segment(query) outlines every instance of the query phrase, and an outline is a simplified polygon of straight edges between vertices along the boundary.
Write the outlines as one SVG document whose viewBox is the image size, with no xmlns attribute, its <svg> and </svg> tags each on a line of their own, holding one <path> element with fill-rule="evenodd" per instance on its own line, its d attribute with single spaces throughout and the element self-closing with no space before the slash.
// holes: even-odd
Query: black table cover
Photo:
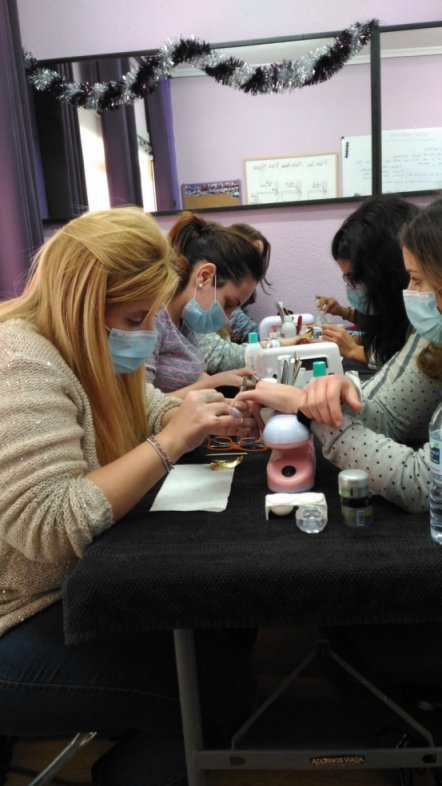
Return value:
<svg viewBox="0 0 442 786">
<path fill-rule="evenodd" d="M 325 492 L 328 505 L 328 526 L 319 535 L 306 535 L 298 530 L 293 518 L 265 520 L 266 464 L 270 453 L 250 455 L 235 470 L 228 506 L 224 513 L 194 512 L 148 512 L 159 485 L 128 515 L 95 541 L 64 583 L 63 591 L 66 642 L 71 643 L 156 629 L 283 625 L 308 621 L 319 625 L 393 623 L 442 621 L 442 548 L 430 539 L 428 514 L 408 514 L 379 497 L 374 497 L 374 526 L 355 530 L 343 525 L 337 488 L 337 469 L 319 455 L 315 489 Z M 204 460 L 202 449 L 183 462 Z"/>
</svg>

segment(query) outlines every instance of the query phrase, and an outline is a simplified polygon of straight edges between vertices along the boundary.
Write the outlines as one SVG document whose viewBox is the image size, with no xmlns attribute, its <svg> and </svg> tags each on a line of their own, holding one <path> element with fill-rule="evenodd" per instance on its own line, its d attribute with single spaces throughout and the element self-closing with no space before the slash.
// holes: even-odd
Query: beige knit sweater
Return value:
<svg viewBox="0 0 442 786">
<path fill-rule="evenodd" d="M 16 624 L 59 599 L 61 582 L 93 538 L 113 524 L 113 517 L 110 504 L 100 489 L 84 476 L 99 466 L 96 453 L 92 414 L 86 393 L 55 347 L 22 320 L 10 320 L 0 324 L 0 636 Z M 157 433 L 161 428 L 161 419 L 165 411 L 180 402 L 148 386 L 148 418 L 150 433 Z"/>
</svg>

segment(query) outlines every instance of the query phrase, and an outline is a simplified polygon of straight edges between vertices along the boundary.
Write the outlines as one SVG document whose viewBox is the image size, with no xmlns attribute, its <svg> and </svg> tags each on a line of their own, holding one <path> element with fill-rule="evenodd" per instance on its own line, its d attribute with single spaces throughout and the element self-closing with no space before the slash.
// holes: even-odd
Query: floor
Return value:
<svg viewBox="0 0 442 786">
<path fill-rule="evenodd" d="M 278 746 L 314 748 L 319 747 L 326 752 L 349 747 L 390 747 L 399 743 L 402 732 L 396 728 L 396 719 L 385 713 L 385 708 L 362 691 L 332 678 L 326 677 L 315 658 L 305 672 L 296 679 L 244 738 L 244 748 L 265 740 L 267 747 Z M 208 778 L 208 786 L 322 786 L 434 786 L 435 779 L 430 769 L 418 772 L 389 770 L 329 770 L 323 771 L 270 771 L 212 772 Z M 260 631 L 255 656 L 261 679 L 261 691 L 267 696 L 314 645 L 316 637 L 313 632 L 304 629 L 282 632 Z M 63 741 L 47 740 L 18 740 L 14 747 L 13 767 L 6 781 L 6 786 L 27 786 L 32 778 L 28 771 L 39 771 L 53 758 L 63 745 Z M 90 783 L 90 766 L 111 744 L 97 738 L 84 747 L 67 766 L 59 772 L 53 782 L 62 786 L 71 786 Z M 145 786 L 158 786 L 147 781 Z"/>
<path fill-rule="evenodd" d="M 429 772 L 420 774 L 413 773 L 413 781 L 401 781 L 397 771 L 389 770 L 342 770 L 317 772 L 305 771 L 296 771 L 224 773 L 220 772 L 209 774 L 208 786 L 406 786 L 435 786 L 435 781 Z M 14 753 L 14 765 L 21 772 L 11 772 L 8 776 L 5 786 L 28 786 L 31 779 L 30 771 L 39 772 L 60 749 L 61 741 L 31 741 L 17 743 Z M 104 741 L 92 741 L 87 747 L 77 754 L 76 758 L 58 773 L 53 783 L 62 786 L 76 786 L 90 784 L 90 767 L 94 760 L 108 748 Z M 157 786 L 157 784 L 147 784 L 145 786 Z"/>
</svg>

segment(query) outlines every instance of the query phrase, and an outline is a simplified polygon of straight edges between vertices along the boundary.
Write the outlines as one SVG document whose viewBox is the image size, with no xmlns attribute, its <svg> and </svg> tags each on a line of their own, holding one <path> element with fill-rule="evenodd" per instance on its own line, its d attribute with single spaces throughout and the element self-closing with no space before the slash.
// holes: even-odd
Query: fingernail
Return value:
<svg viewBox="0 0 442 786">
<path fill-rule="evenodd" d="M 241 412 L 236 408 L 233 406 L 231 406 L 230 409 L 231 414 L 235 417 L 241 418 L 243 417 L 242 412 Z"/>
</svg>

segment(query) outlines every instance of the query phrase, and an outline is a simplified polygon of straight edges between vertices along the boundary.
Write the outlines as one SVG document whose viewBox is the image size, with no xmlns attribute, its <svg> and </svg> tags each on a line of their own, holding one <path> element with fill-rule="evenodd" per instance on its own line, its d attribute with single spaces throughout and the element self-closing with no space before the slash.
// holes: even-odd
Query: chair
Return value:
<svg viewBox="0 0 442 786">
<path fill-rule="evenodd" d="M 80 732 L 75 735 L 53 760 L 48 763 L 46 767 L 29 782 L 28 786 L 41 786 L 50 782 L 55 774 L 69 761 L 74 757 L 77 751 L 91 741 L 96 736 L 97 732 Z M 10 765 L 12 757 L 12 751 L 13 743 L 11 738 L 4 737 L 0 737 L 0 786 L 6 783 L 7 772 L 14 772 L 14 767 Z"/>
</svg>

